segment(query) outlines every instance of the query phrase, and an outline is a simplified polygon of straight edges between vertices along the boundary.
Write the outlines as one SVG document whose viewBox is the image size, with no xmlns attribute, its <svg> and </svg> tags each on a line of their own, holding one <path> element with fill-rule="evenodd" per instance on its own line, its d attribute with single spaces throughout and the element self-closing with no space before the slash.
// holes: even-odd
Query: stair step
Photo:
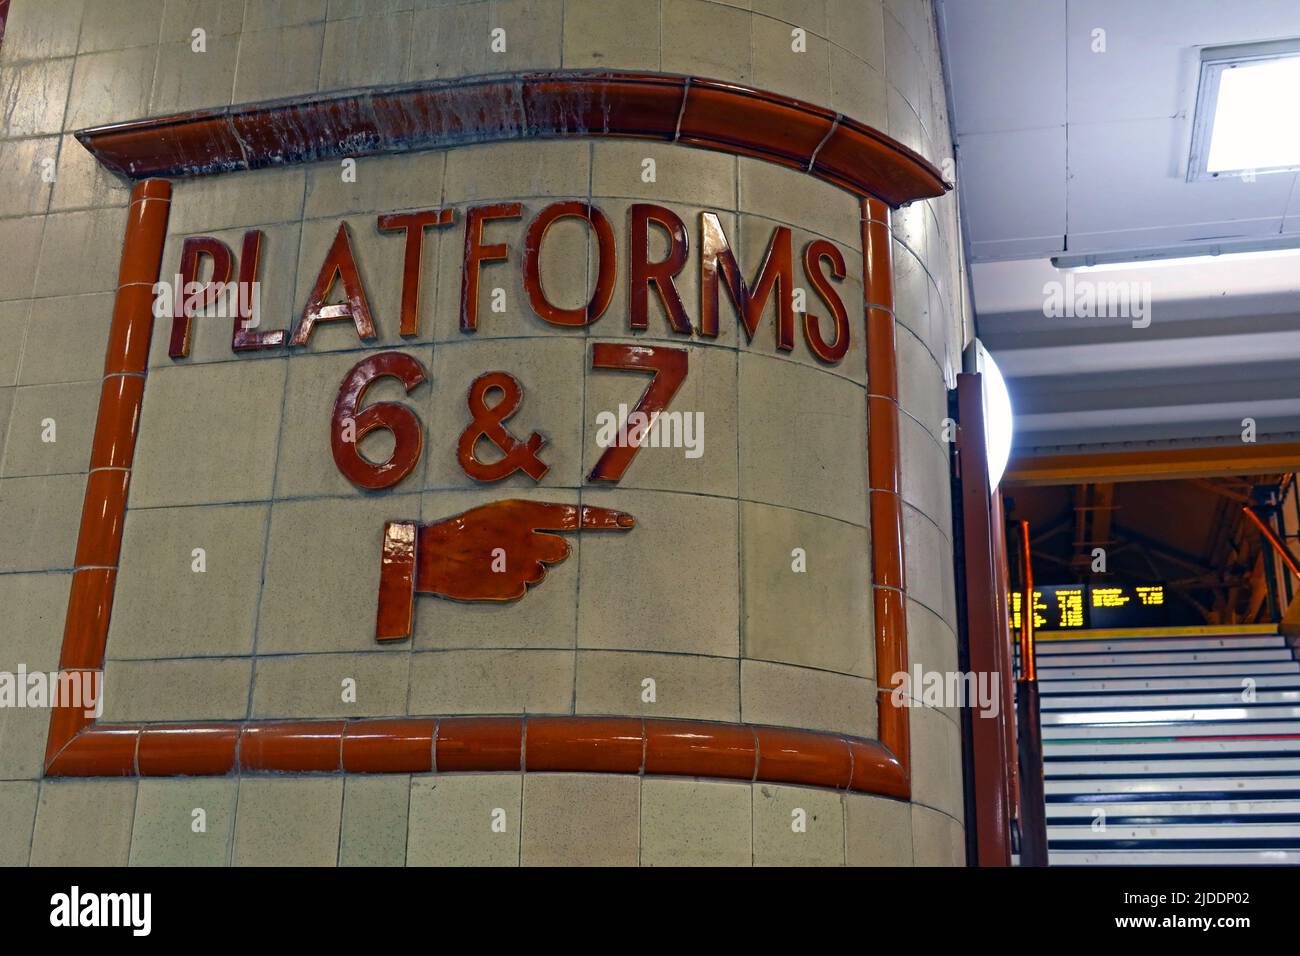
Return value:
<svg viewBox="0 0 1300 956">
<path fill-rule="evenodd" d="M 1040 696 L 1042 713 L 1064 711 L 1072 712 L 1124 708 L 1197 707 L 1224 705 L 1240 705 L 1244 704 L 1242 688 L 1229 691 L 1191 691 L 1179 693 L 1068 695 Z M 1256 687 L 1254 705 L 1293 704 L 1300 706 L 1300 690 L 1261 690 Z"/>
<path fill-rule="evenodd" d="M 1142 819 L 1178 819 L 1190 822 L 1202 818 L 1210 819 L 1267 817 L 1300 820 L 1300 800 L 1238 799 L 1223 800 L 1121 801 L 1079 803 L 1075 802 L 1049 802 L 1046 806 L 1046 816 L 1050 823 L 1070 822 L 1091 823 L 1097 810 L 1103 810 L 1108 823 Z"/>
<path fill-rule="evenodd" d="M 1244 685 L 1242 676 L 1230 676 L 1222 677 L 1208 675 L 1199 677 L 1165 678 L 1138 677 L 1103 679 L 1057 680 L 1040 676 L 1039 687 L 1040 697 L 1044 699 L 1064 694 L 1153 691 L 1164 690 L 1240 690 Z M 1256 688 L 1300 689 L 1300 674 L 1264 674 L 1251 677 Z"/>
<path fill-rule="evenodd" d="M 1209 721 L 1236 721 L 1291 720 L 1300 719 L 1300 706 L 1282 705 L 1239 705 L 1231 707 L 1178 708 L 1152 708 L 1047 712 L 1041 713 L 1041 725 L 1045 728 L 1051 726 L 1066 726 L 1144 723 L 1195 723 Z"/>
<path fill-rule="evenodd" d="M 1048 799 L 1059 798 L 1061 802 L 1084 799 L 1091 795 L 1140 794 L 1201 795 L 1195 799 L 1205 800 L 1241 798 L 1249 794 L 1270 794 L 1273 799 L 1300 798 L 1300 775 L 1280 776 L 1246 776 L 1226 777 L 1200 776 L 1141 778 L 1119 777 L 1096 777 L 1072 779 L 1045 778 L 1044 790 Z M 1151 800 L 1161 799 L 1156 797 L 1147 797 Z"/>
<path fill-rule="evenodd" d="M 1067 850 L 1049 849 L 1049 865 L 1168 866 L 1300 865 L 1300 850 L 1261 849 L 1257 850 L 1215 849 L 1169 849 L 1113 850 L 1109 849 Z"/>
<path fill-rule="evenodd" d="M 1172 724 L 1122 724 L 1095 726 L 1043 726 L 1043 740 L 1096 740 L 1100 739 L 1123 740 L 1141 738 L 1171 738 L 1247 736 L 1256 737 L 1280 735 L 1289 736 L 1295 734 L 1298 729 L 1294 721 L 1208 721 L 1194 723 Z"/>
<path fill-rule="evenodd" d="M 1271 649 L 1245 650 L 1193 650 L 1164 652 L 1093 654 L 1078 653 L 1064 654 L 1042 653 L 1035 655 L 1039 670 L 1060 667 L 1091 666 L 1141 666 L 1171 664 L 1229 664 L 1268 661 L 1293 661 L 1289 647 L 1280 647 Z"/>
<path fill-rule="evenodd" d="M 1048 825 L 1049 848 L 1054 845 L 1066 850 L 1073 843 L 1152 843 L 1159 842 L 1189 844 L 1229 843 L 1240 848 L 1300 848 L 1300 823 L 1245 823 L 1213 824 L 1181 823 L 1153 826 L 1124 826 L 1108 822 L 1103 828 L 1095 829 L 1090 825 Z"/>
<path fill-rule="evenodd" d="M 1247 775 L 1300 774 L 1300 757 L 1259 757 L 1238 755 L 1207 759 L 1177 757 L 1160 760 L 1138 757 L 1128 760 L 1049 760 L 1044 763 L 1045 778 L 1096 776 L 1134 777 L 1138 775 L 1153 779 L 1175 776 L 1217 775 Z"/>
<path fill-rule="evenodd" d="M 1205 650 L 1218 648 L 1229 649 L 1250 649 L 1286 647 L 1285 639 L 1280 635 L 1200 638 L 1136 638 L 1112 640 L 1056 640 L 1041 642 L 1036 645 L 1038 657 L 1047 654 L 1099 654 L 1158 651 Z"/>
<path fill-rule="evenodd" d="M 1231 663 L 1175 664 L 1144 666 L 1092 666 L 1038 667 L 1039 679 L 1046 681 L 1055 681 L 1077 679 L 1135 678 L 1146 677 L 1160 678 L 1183 677 L 1221 677 L 1229 675 L 1300 674 L 1300 663 L 1293 659 L 1286 660 Z"/>
<path fill-rule="evenodd" d="M 1181 756 L 1280 753 L 1300 753 L 1300 738 L 1275 737 L 1254 739 L 1223 739 L 1207 738 L 1169 739 L 1159 738 L 1146 740 L 1070 742 L 1044 740 L 1044 755 L 1046 761 L 1069 757 L 1091 757 L 1110 758 L 1128 756 L 1175 754 Z"/>
</svg>

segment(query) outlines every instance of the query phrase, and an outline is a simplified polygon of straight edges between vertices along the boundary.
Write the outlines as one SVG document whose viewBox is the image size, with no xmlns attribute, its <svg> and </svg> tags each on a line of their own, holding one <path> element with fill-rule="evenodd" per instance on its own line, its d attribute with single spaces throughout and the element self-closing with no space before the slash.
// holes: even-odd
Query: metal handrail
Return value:
<svg viewBox="0 0 1300 956">
<path fill-rule="evenodd" d="M 1021 603 L 1021 618 L 1020 649 L 1021 679 L 1030 682 L 1036 682 L 1034 619 L 1034 590 L 1032 566 L 1030 551 L 1030 534 L 1028 521 L 1023 519 L 1020 523 L 1021 528 L 1023 572 L 1023 593 Z"/>
<path fill-rule="evenodd" d="M 1300 566 L 1297 562 L 1295 557 L 1278 538 L 1251 506 L 1245 505 L 1242 509 L 1245 514 L 1258 528 L 1263 536 L 1271 545 L 1283 562 L 1293 574 L 1300 578 Z"/>
</svg>

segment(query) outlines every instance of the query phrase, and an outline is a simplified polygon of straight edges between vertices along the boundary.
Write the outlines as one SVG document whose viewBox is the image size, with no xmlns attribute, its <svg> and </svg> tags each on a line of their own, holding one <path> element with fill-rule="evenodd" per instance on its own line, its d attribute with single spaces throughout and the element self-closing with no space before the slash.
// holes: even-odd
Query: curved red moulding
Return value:
<svg viewBox="0 0 1300 956">
<path fill-rule="evenodd" d="M 368 88 L 169 115 L 79 130 L 76 138 L 107 168 L 129 178 L 196 176 L 350 157 L 519 139 L 608 137 L 652 139 L 754 157 L 803 171 L 863 197 L 875 197 L 893 206 L 942 195 L 951 187 L 932 163 L 877 129 L 814 104 L 741 85 L 679 75 L 621 72 L 557 71 L 468 77 L 454 80 Z"/>
<path fill-rule="evenodd" d="M 535 716 L 524 718 L 404 718 L 344 721 L 290 721 L 171 725 L 92 725 L 71 739 L 46 770 L 50 776 L 223 775 L 233 772 L 352 773 L 515 772 L 577 772 L 691 776 L 806 785 L 907 798 L 907 781 L 901 763 L 878 741 L 812 731 L 699 721 L 573 716 Z"/>
</svg>

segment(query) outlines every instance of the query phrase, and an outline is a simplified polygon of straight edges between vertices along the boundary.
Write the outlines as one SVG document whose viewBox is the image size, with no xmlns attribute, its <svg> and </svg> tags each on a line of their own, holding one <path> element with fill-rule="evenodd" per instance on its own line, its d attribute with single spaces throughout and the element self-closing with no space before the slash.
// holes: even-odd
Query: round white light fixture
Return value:
<svg viewBox="0 0 1300 956">
<path fill-rule="evenodd" d="M 983 405 L 990 492 L 996 490 L 1008 463 L 1012 444 L 1013 428 L 1013 412 L 1009 393 L 1002 373 L 991 355 L 978 338 L 975 342 L 976 371 L 982 376 Z"/>
</svg>

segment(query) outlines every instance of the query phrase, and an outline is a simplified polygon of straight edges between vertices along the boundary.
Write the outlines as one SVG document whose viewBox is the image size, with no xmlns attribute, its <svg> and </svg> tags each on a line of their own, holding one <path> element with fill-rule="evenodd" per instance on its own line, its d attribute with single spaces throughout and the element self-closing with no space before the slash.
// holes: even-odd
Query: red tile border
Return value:
<svg viewBox="0 0 1300 956">
<path fill-rule="evenodd" d="M 577 772 L 718 778 L 807 785 L 880 794 L 906 799 L 909 787 L 901 763 L 881 742 L 807 730 L 698 721 L 576 716 L 531 716 L 520 718 L 396 718 L 389 720 L 258 722 L 176 725 L 99 725 L 79 733 L 47 769 L 46 776 L 134 776 L 225 775 L 232 772 L 349 773 L 504 772 Z"/>
<path fill-rule="evenodd" d="M 891 206 L 942 195 L 950 188 L 937 168 L 911 149 L 863 123 L 806 102 L 737 84 L 680 75 L 575 70 L 494 75 L 348 91 L 183 113 L 79 130 L 76 138 L 107 168 L 129 178 L 196 176 L 340 158 L 519 139 L 610 137 L 652 139 L 754 157 L 797 169 L 863 197 L 877 197 Z"/>
<path fill-rule="evenodd" d="M 79 709 L 56 709 L 51 715 L 46 776 L 219 775 L 237 772 L 377 773 L 562 771 L 691 776 L 817 786 L 910 798 L 909 712 L 890 703 L 891 677 L 907 667 L 904 559 L 889 205 L 941 194 L 947 187 L 930 164 L 882 134 L 817 107 L 732 84 L 639 74 L 551 73 L 395 88 L 128 123 L 77 133 L 102 163 L 126 175 L 196 175 L 324 158 L 351 134 L 380 152 L 537 136 L 632 136 L 675 141 L 761 158 L 802 169 L 863 196 L 864 315 L 868 353 L 868 473 L 873 531 L 871 549 L 879 741 L 792 728 L 653 718 L 568 716 L 397 718 L 360 720 L 250 721 L 207 724 L 97 725 Z M 158 277 L 171 195 L 170 182 L 145 178 L 132 193 L 93 449 L 94 465 L 87 487 L 60 668 L 102 668 L 153 317 L 150 289 Z M 288 131 L 283 143 L 270 136 L 273 127 Z"/>
</svg>

